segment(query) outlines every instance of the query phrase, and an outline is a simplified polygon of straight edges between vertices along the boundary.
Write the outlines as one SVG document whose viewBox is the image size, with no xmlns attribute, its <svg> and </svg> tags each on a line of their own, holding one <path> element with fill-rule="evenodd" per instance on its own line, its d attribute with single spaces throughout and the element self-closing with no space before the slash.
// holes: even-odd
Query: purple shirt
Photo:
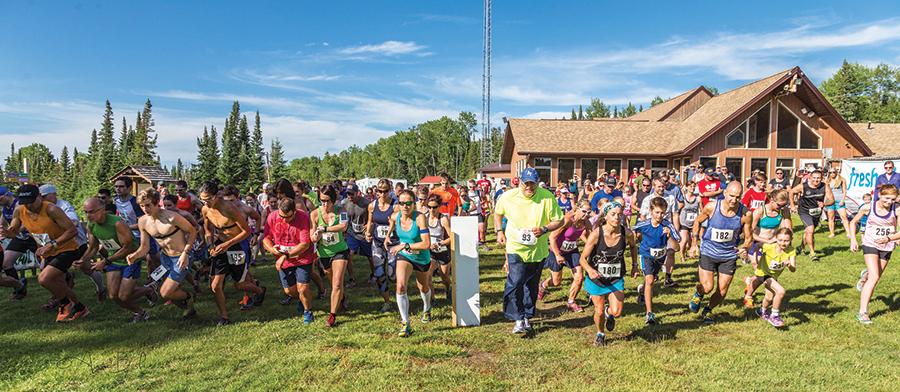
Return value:
<svg viewBox="0 0 900 392">
<path fill-rule="evenodd" d="M 875 188 L 876 190 L 879 185 L 884 184 L 892 184 L 900 188 L 900 174 L 894 172 L 889 180 L 886 173 L 879 175 L 876 181 Z M 873 201 L 878 201 L 878 192 L 874 192 Z"/>
</svg>

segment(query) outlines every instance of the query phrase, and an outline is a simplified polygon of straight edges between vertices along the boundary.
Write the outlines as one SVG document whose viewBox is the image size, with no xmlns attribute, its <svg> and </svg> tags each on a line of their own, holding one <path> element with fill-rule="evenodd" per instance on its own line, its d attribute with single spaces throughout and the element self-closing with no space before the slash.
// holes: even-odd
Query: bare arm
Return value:
<svg viewBox="0 0 900 392">
<path fill-rule="evenodd" d="M 138 249 L 134 252 L 128 255 L 126 259 L 129 265 L 133 264 L 133 262 L 145 256 L 148 252 L 150 248 L 150 239 L 151 237 L 144 227 L 146 223 L 147 217 L 146 215 L 143 217 L 139 218 L 138 222 L 140 237 L 141 235 L 140 245 Z M 117 232 L 118 234 L 118 227 Z"/>
</svg>

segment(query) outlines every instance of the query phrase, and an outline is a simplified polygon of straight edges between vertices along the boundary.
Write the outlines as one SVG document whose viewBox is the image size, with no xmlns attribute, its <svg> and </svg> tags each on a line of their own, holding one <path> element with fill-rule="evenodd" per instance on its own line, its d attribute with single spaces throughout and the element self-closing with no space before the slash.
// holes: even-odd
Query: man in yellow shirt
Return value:
<svg viewBox="0 0 900 392">
<path fill-rule="evenodd" d="M 553 194 L 549 191 L 538 187 L 539 177 L 534 168 L 526 168 L 520 174 L 520 184 L 519 188 L 508 191 L 498 200 L 494 216 L 495 229 L 501 227 L 504 215 L 508 221 L 505 230 L 497 230 L 497 245 L 505 245 L 508 268 L 509 270 L 503 300 L 503 310 L 506 317 L 516 322 L 512 333 L 521 334 L 531 330 L 530 319 L 534 316 L 539 284 L 544 260 L 549 254 L 549 243 L 546 234 L 559 228 L 563 223 L 564 216 Z"/>
</svg>

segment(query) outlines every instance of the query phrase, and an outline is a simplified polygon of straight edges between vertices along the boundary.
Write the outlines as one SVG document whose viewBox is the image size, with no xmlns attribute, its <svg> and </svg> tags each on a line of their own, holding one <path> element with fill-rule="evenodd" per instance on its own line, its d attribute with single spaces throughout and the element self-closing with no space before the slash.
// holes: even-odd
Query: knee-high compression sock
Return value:
<svg viewBox="0 0 900 392">
<path fill-rule="evenodd" d="M 104 290 L 103 279 L 101 273 L 98 271 L 94 271 L 93 273 L 89 275 L 90 278 L 96 286 L 97 292 L 100 292 Z"/>
<path fill-rule="evenodd" d="M 17 270 L 14 268 L 4 269 L 4 274 L 17 280 L 19 279 Z"/>
<path fill-rule="evenodd" d="M 430 311 L 431 305 L 430 306 L 431 296 L 431 291 L 427 291 L 429 292 L 420 292 L 421 296 L 423 300 L 423 310 L 426 311 Z"/>
<path fill-rule="evenodd" d="M 403 323 L 408 323 L 409 321 L 408 315 L 409 305 L 409 300 L 407 294 L 396 294 L 396 298 L 398 305 L 398 307 Z"/>
</svg>

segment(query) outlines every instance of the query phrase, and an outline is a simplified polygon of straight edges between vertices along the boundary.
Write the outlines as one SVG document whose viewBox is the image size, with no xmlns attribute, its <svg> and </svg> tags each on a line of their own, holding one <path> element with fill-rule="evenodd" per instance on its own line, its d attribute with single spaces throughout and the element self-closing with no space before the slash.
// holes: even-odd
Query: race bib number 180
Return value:
<svg viewBox="0 0 900 392">
<path fill-rule="evenodd" d="M 530 229 L 519 229 L 517 233 L 516 240 L 519 244 L 528 246 L 535 245 L 537 241 L 537 238 Z"/>
<path fill-rule="evenodd" d="M 602 278 L 622 278 L 621 269 L 621 264 L 615 263 L 617 264 L 598 264 L 596 269 Z"/>
</svg>

